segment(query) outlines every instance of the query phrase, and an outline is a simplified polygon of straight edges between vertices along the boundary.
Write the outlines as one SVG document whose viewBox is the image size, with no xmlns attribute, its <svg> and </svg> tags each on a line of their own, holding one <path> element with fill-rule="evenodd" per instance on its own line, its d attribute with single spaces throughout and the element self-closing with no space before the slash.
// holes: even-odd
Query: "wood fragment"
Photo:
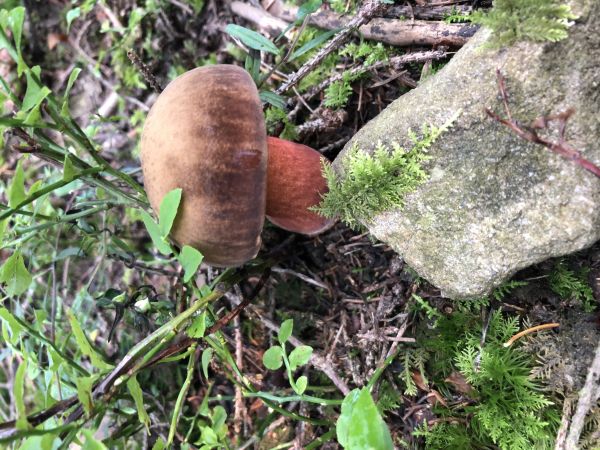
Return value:
<svg viewBox="0 0 600 450">
<path fill-rule="evenodd" d="M 442 45 L 456 47 L 462 47 L 479 27 L 469 23 L 448 23 L 441 21 L 433 21 L 417 20 L 411 21 L 387 18 L 373 18 L 369 23 L 361 26 L 358 31 L 365 39 L 377 41 L 396 46 L 437 46 Z M 325 30 L 332 30 L 345 27 L 349 22 L 348 18 L 334 12 L 324 10 L 310 15 L 309 24 Z M 297 13 L 297 8 L 284 8 L 280 18 L 288 22 L 293 22 Z"/>
<path fill-rule="evenodd" d="M 572 418 L 570 428 L 565 443 L 564 450 L 577 449 L 577 445 L 584 426 L 586 415 L 597 402 L 600 397 L 600 344 L 596 348 L 595 356 L 589 368 L 584 386 L 579 394 L 579 400 L 574 414 Z"/>
</svg>

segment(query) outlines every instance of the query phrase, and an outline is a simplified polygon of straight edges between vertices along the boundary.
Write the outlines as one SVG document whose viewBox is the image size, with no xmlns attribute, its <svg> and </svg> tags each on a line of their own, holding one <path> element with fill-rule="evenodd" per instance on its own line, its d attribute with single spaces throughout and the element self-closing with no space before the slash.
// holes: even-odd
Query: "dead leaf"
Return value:
<svg viewBox="0 0 600 450">
<path fill-rule="evenodd" d="M 47 46 L 49 50 L 53 50 L 58 44 L 62 42 L 66 42 L 68 39 L 67 35 L 60 33 L 49 33 L 47 36 Z"/>
<path fill-rule="evenodd" d="M 417 387 L 421 390 L 427 392 L 429 392 L 429 387 L 425 382 L 423 377 L 420 372 L 416 371 L 411 371 L 411 376 Z"/>
<path fill-rule="evenodd" d="M 469 394 L 473 391 L 473 387 L 469 384 L 465 377 L 458 371 L 454 371 L 451 375 L 444 380 L 446 382 L 454 386 L 455 390 L 461 393 L 465 394 Z"/>
</svg>

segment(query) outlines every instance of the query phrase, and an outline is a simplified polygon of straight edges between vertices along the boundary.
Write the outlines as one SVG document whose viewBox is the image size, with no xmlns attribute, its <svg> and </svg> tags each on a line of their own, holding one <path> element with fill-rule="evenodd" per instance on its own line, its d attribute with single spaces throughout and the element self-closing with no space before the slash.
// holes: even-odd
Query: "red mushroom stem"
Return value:
<svg viewBox="0 0 600 450">
<path fill-rule="evenodd" d="M 266 216 L 275 225 L 286 230 L 312 236 L 327 230 L 334 224 L 334 220 L 321 216 L 310 209 L 320 203 L 323 195 L 328 191 L 327 184 L 322 172 L 322 162 L 325 158 L 318 152 L 308 146 L 273 137 L 267 137 L 268 150 L 267 195 Z"/>
</svg>

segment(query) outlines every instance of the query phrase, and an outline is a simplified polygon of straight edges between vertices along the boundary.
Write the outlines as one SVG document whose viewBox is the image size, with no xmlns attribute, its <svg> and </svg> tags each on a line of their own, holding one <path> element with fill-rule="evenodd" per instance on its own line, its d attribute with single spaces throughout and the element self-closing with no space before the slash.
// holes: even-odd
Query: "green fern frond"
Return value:
<svg viewBox="0 0 600 450">
<path fill-rule="evenodd" d="M 585 312 L 592 312 L 595 308 L 595 300 L 593 291 L 586 280 L 587 276 L 587 270 L 582 270 L 576 273 L 568 268 L 565 260 L 559 260 L 549 278 L 550 288 L 563 299 L 567 300 L 571 299 L 580 303 Z"/>
</svg>

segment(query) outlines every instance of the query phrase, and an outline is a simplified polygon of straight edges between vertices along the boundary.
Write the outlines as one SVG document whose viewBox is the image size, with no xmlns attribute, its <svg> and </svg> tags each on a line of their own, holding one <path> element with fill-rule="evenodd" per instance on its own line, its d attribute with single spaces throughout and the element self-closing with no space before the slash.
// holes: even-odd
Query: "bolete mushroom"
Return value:
<svg viewBox="0 0 600 450">
<path fill-rule="evenodd" d="M 327 230 L 333 225 L 335 221 L 317 214 L 310 209 L 319 204 L 322 196 L 328 191 L 327 183 L 322 173 L 322 155 L 308 146 L 273 137 L 267 137 L 268 149 L 267 194 L 266 216 L 275 225 L 286 230 L 312 236 Z"/>
<path fill-rule="evenodd" d="M 321 155 L 308 147 L 275 138 L 267 139 L 261 103 L 254 83 L 246 71 L 234 65 L 213 65 L 194 69 L 173 80 L 160 95 L 150 111 L 145 123 L 141 141 L 141 156 L 146 189 L 152 208 L 157 211 L 163 197 L 174 188 L 183 188 L 183 197 L 171 234 L 176 243 L 193 246 L 203 253 L 205 263 L 217 266 L 237 266 L 255 257 L 260 247 L 260 239 L 265 213 L 273 223 L 287 230 L 312 235 L 325 231 L 333 222 L 307 209 L 318 204 L 327 187 L 321 171 Z"/>
</svg>

